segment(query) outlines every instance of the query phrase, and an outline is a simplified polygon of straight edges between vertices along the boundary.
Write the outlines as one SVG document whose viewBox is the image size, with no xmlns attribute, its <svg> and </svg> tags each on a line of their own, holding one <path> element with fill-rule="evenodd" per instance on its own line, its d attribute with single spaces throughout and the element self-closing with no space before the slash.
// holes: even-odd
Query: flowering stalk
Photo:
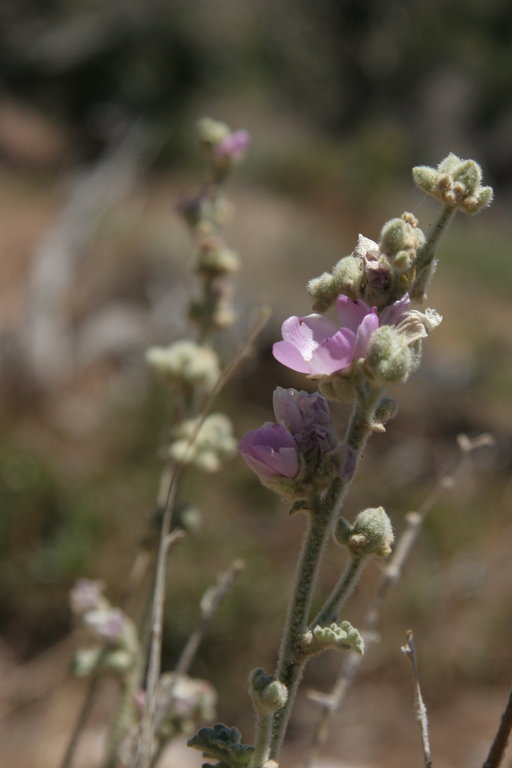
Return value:
<svg viewBox="0 0 512 768">
<path fill-rule="evenodd" d="M 297 568 L 295 584 L 291 597 L 287 621 L 284 629 L 275 676 L 288 687 L 288 699 L 285 707 L 275 714 L 271 739 L 270 755 L 276 760 L 284 737 L 296 694 L 307 658 L 302 652 L 302 638 L 307 627 L 313 592 L 323 551 L 340 510 L 354 472 L 355 467 L 350 476 L 344 479 L 335 478 L 322 499 L 316 499 L 309 514 L 309 528 L 306 534 Z M 353 453 L 357 462 L 374 428 L 374 417 L 380 394 L 379 390 L 371 388 L 361 389 L 361 398 L 354 407 L 345 442 Z M 356 575 L 357 569 L 352 574 L 351 579 Z"/>
</svg>

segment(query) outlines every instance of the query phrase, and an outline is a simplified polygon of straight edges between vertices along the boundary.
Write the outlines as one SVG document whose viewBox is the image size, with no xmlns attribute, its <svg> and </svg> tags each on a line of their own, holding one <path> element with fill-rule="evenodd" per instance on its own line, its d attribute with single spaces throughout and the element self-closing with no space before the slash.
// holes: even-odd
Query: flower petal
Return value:
<svg viewBox="0 0 512 768">
<path fill-rule="evenodd" d="M 350 329 L 341 329 L 332 336 L 324 340 L 318 347 L 314 353 L 310 365 L 310 373 L 314 375 L 329 375 L 335 372 L 349 367 L 353 359 L 353 355 L 355 342 L 355 334 Z"/>
<path fill-rule="evenodd" d="M 402 298 L 396 301 L 391 305 L 383 309 L 380 315 L 380 325 L 397 325 L 403 318 L 409 309 L 410 303 L 409 295 L 406 293 Z"/>
<path fill-rule="evenodd" d="M 355 359 L 363 358 L 367 355 L 370 338 L 373 333 L 379 326 L 379 318 L 376 311 L 376 307 L 371 312 L 364 317 L 359 326 L 356 334 L 355 345 L 353 357 Z"/>
<path fill-rule="evenodd" d="M 285 321 L 282 326 L 282 336 L 284 340 L 289 342 L 298 349 L 306 360 L 309 360 L 313 351 L 323 339 L 336 333 L 337 328 L 331 321 L 319 314 L 312 314 L 305 317 L 292 316 Z"/>
<path fill-rule="evenodd" d="M 336 300 L 336 307 L 342 328 L 347 328 L 355 332 L 366 315 L 371 312 L 371 308 L 364 302 L 360 300 L 354 301 L 341 293 Z"/>
<path fill-rule="evenodd" d="M 310 373 L 310 363 L 305 361 L 301 353 L 288 341 L 280 341 L 273 344 L 272 352 L 275 359 L 287 367 L 301 373 Z"/>
</svg>

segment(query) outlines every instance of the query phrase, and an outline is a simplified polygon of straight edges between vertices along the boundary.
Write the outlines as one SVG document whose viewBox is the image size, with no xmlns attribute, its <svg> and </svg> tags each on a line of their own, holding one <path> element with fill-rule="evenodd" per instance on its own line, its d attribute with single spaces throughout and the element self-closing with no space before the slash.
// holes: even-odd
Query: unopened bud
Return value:
<svg viewBox="0 0 512 768">
<path fill-rule="evenodd" d="M 270 714 L 284 707 L 287 701 L 288 695 L 287 687 L 281 682 L 265 672 L 262 668 L 257 668 L 251 672 L 249 679 L 250 685 L 250 691 L 256 710 L 263 714 Z"/>
<path fill-rule="evenodd" d="M 361 298 L 361 288 L 364 276 L 364 264 L 362 258 L 351 255 L 345 257 L 338 261 L 333 270 L 334 286 L 337 294 L 343 294 L 354 300 Z"/>
<path fill-rule="evenodd" d="M 385 557 L 390 554 L 394 536 L 391 522 L 383 507 L 365 509 L 357 515 L 350 534 L 347 540 L 347 546 L 354 556 L 374 554 L 380 557 Z"/>
<path fill-rule="evenodd" d="M 391 326 L 385 325 L 377 329 L 372 336 L 366 360 L 366 365 L 368 370 L 374 378 L 387 382 L 396 382 L 405 381 L 414 368 L 411 350 L 404 336 Z"/>
<path fill-rule="evenodd" d="M 327 310 L 335 300 L 338 294 L 334 283 L 334 279 L 332 273 L 324 272 L 322 275 L 309 281 L 307 285 L 307 290 L 310 295 L 314 299 L 313 308 L 316 312 L 323 312 Z"/>
</svg>

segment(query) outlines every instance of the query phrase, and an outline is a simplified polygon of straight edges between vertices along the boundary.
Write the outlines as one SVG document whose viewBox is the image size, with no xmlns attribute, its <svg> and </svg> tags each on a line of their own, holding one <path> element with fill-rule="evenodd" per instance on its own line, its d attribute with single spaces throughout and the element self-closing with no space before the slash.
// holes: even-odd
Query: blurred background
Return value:
<svg viewBox="0 0 512 768">
<path fill-rule="evenodd" d="M 479 160 L 496 195 L 492 208 L 473 220 L 460 214 L 441 244 L 441 264 L 428 300 L 445 316 L 441 329 L 429 340 L 422 369 L 396 393 L 401 411 L 384 436 L 374 437 L 348 502 L 347 517 L 367 506 L 384 504 L 400 532 L 405 512 L 419 505 L 454 454 L 457 433 L 491 432 L 497 445 L 474 454 L 454 489 L 435 506 L 398 589 L 389 598 L 380 645 L 372 649 L 325 750 L 333 766 L 404 766 L 420 759 L 409 668 L 399 651 L 408 627 L 414 628 L 437 766 L 480 765 L 495 731 L 511 679 L 512 491 L 512 278 L 510 206 L 512 198 L 512 14 L 507 0 L 387 0 L 252 0 L 153 0 L 53 0 L 43 3 L 24 1 L 0 5 L 0 610 L 1 734 L 7 762 L 19 768 L 57 766 L 84 693 L 84 684 L 70 680 L 68 666 L 73 647 L 67 594 L 78 575 L 104 579 L 113 603 L 120 597 L 135 549 L 153 507 L 170 408 L 167 395 L 144 367 L 144 348 L 193 334 L 184 317 L 194 282 L 191 240 L 174 208 L 197 188 L 205 174 L 193 133 L 196 120 L 206 114 L 252 132 L 253 145 L 228 192 L 237 210 L 227 237 L 244 261 L 235 292 L 239 321 L 222 344 L 227 360 L 249 327 L 254 309 L 267 302 L 274 312 L 253 356 L 228 385 L 217 406 L 231 415 L 239 435 L 269 419 L 274 385 L 305 387 L 304 379 L 274 364 L 270 351 L 284 317 L 311 311 L 303 285 L 353 249 L 358 232 L 376 240 L 385 220 L 411 209 L 425 230 L 436 217 L 436 206 L 412 187 L 410 167 L 437 163 L 449 152 Z M 214 681 L 219 693 L 219 719 L 241 728 L 246 742 L 253 737 L 245 677 L 255 665 L 271 669 L 302 526 L 235 458 L 221 475 L 190 478 L 189 496 L 202 513 L 202 526 L 173 556 L 165 641 L 165 666 L 171 666 L 196 621 L 201 592 L 238 555 L 247 566 L 210 630 L 191 673 Z M 79 765 L 94 766 L 113 693 L 107 689 L 93 714 Z M 328 654 L 310 665 L 304 687 L 327 690 L 341 660 Z M 290 761 L 305 739 L 315 707 L 302 696 L 291 732 Z M 372 563 L 346 615 L 356 625 L 380 572 Z M 326 590 L 336 577 L 338 554 L 333 547 L 320 580 Z M 198 753 L 169 759 L 168 766 L 199 766 Z"/>
</svg>

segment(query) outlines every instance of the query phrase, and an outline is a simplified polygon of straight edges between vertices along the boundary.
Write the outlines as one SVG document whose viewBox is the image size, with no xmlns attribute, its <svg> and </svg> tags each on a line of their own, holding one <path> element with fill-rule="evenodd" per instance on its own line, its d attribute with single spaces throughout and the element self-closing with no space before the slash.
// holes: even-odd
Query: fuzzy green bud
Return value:
<svg viewBox="0 0 512 768">
<path fill-rule="evenodd" d="M 384 325 L 377 329 L 372 335 L 370 345 L 366 359 L 366 366 L 369 373 L 376 379 L 386 382 L 400 382 L 406 380 L 414 368 L 411 350 L 404 335 L 400 333 L 392 326 Z"/>
<path fill-rule="evenodd" d="M 359 256 L 350 255 L 339 260 L 333 269 L 333 278 L 337 296 L 340 292 L 353 300 L 358 300 L 361 296 L 361 288 L 365 272 L 363 261 Z"/>
<path fill-rule="evenodd" d="M 288 698 L 288 691 L 286 686 L 281 682 L 265 672 L 262 668 L 257 668 L 251 672 L 249 677 L 250 687 L 250 693 L 254 703 L 255 709 L 262 714 L 270 714 L 284 707 Z"/>
<path fill-rule="evenodd" d="M 425 237 L 421 229 L 419 229 L 417 220 L 410 212 L 404 212 L 400 218 L 393 219 L 386 223 L 381 232 L 380 249 L 390 260 L 394 268 L 399 272 L 403 272 L 411 268 L 414 264 L 417 252 L 425 244 Z"/>
<path fill-rule="evenodd" d="M 394 536 L 391 521 L 382 506 L 375 508 L 369 508 L 359 513 L 355 520 L 350 534 L 347 540 L 347 546 L 354 556 L 359 557 L 363 555 L 375 554 L 380 557 L 385 557 L 390 554 Z"/>
<path fill-rule="evenodd" d="M 332 273 L 324 272 L 319 277 L 311 279 L 307 285 L 307 291 L 314 300 L 313 309 L 317 312 L 325 312 L 331 305 L 337 297 L 337 293 Z"/>
</svg>

